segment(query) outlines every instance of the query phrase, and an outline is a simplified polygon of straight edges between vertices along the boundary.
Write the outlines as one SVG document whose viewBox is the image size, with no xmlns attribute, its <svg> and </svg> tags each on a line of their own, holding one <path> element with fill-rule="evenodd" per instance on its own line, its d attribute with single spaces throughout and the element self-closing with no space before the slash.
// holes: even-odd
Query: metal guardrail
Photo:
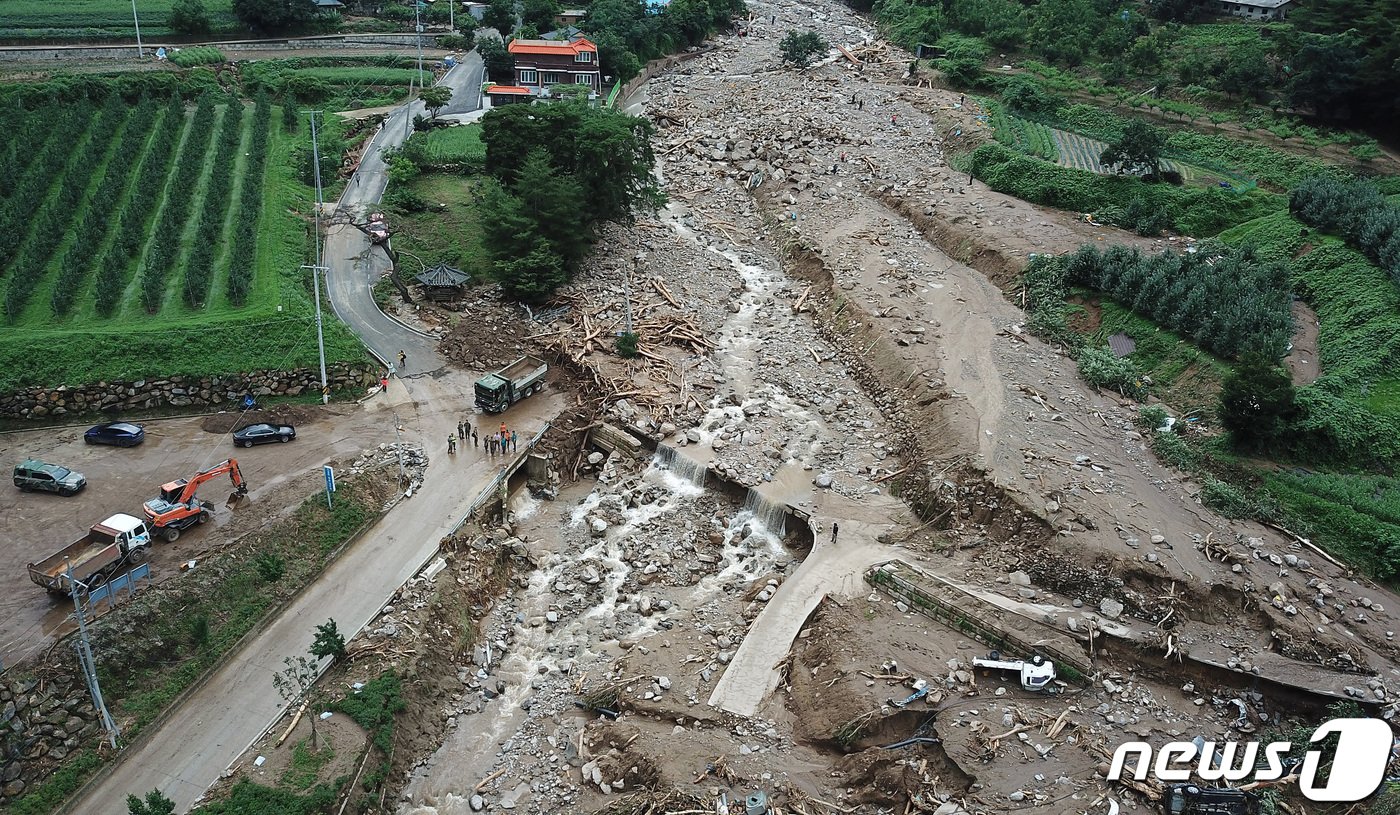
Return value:
<svg viewBox="0 0 1400 815">
<path fill-rule="evenodd" d="M 1069 666 L 1085 676 L 1093 672 L 1092 664 L 1081 654 L 1072 654 L 1044 642 L 1031 643 L 1004 628 L 992 620 L 961 607 L 949 600 L 938 597 L 911 581 L 884 568 L 887 564 L 879 564 L 866 572 L 865 580 L 873 586 L 905 599 L 918 611 L 982 641 L 995 649 L 1024 657 L 1039 653 L 1050 657 L 1062 666 Z M 968 594 L 965 599 L 970 603 L 983 602 Z M 910 574 L 918 574 L 911 569 Z"/>
<path fill-rule="evenodd" d="M 498 472 L 472 503 L 464 515 L 454 526 L 449 535 L 455 534 L 470 520 L 476 516 L 481 509 L 494 498 L 503 481 L 519 469 L 528 456 L 530 451 L 542 438 L 545 433 L 552 427 L 552 423 L 548 422 L 527 442 L 525 450 L 516 454 L 516 459 L 509 464 L 501 466 Z"/>
</svg>

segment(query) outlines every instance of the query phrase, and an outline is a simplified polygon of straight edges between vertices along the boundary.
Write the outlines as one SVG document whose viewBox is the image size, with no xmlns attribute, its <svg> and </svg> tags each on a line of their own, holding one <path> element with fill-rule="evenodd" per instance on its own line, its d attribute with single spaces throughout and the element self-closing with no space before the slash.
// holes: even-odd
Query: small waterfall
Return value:
<svg viewBox="0 0 1400 815">
<path fill-rule="evenodd" d="M 754 520 L 765 528 L 770 533 L 780 538 L 785 535 L 785 524 L 787 513 L 787 507 L 768 498 L 755 489 L 749 488 L 744 505 L 744 510 L 751 514 Z"/>
<path fill-rule="evenodd" d="M 707 471 L 705 465 L 681 453 L 675 448 L 661 443 L 657 448 L 655 459 L 656 466 L 668 470 L 681 479 L 699 488 L 704 486 Z"/>
</svg>

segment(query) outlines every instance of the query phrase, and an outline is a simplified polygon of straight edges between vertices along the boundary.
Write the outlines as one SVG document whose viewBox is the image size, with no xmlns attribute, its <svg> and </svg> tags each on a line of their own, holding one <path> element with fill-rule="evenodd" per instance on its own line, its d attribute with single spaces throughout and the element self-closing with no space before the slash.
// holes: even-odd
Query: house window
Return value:
<svg viewBox="0 0 1400 815">
<path fill-rule="evenodd" d="M 560 72 L 542 72 L 542 85 L 554 85 L 564 83 L 564 75 Z"/>
<path fill-rule="evenodd" d="M 533 85 L 538 83 L 538 75 L 536 70 L 530 69 L 521 69 L 519 81 L 523 85 Z"/>
<path fill-rule="evenodd" d="M 590 87 L 597 88 L 597 74 L 593 73 L 575 73 L 573 77 L 576 84 L 586 85 Z"/>
<path fill-rule="evenodd" d="M 591 62 L 591 53 L 584 51 L 585 52 L 580 52 L 575 55 L 575 61 L 578 63 L 587 63 Z"/>
</svg>

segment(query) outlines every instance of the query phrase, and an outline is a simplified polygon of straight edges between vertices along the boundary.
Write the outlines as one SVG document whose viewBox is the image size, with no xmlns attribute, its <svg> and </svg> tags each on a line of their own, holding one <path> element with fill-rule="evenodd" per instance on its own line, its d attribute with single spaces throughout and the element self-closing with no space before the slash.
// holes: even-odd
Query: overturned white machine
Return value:
<svg viewBox="0 0 1400 815">
<path fill-rule="evenodd" d="M 992 651 L 986 658 L 973 658 L 972 663 L 974 667 L 1017 672 L 1021 687 L 1025 690 L 1036 692 L 1054 692 L 1056 686 L 1054 682 L 1057 676 L 1054 663 L 1039 655 L 1034 655 L 1030 660 L 1012 659 L 1002 659 L 999 651 Z"/>
</svg>

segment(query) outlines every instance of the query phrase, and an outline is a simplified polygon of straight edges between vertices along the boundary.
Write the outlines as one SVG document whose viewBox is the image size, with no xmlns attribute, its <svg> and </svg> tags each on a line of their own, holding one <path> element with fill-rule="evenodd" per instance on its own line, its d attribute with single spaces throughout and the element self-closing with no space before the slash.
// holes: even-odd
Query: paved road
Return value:
<svg viewBox="0 0 1400 815">
<path fill-rule="evenodd" d="M 159 730 L 125 751 L 111 773 L 92 786 L 67 811 L 86 815 L 126 815 L 125 797 L 159 788 L 185 812 L 286 708 L 271 680 L 287 656 L 307 653 L 314 627 L 331 617 L 351 636 L 370 621 L 389 597 L 427 561 L 497 470 L 490 459 L 469 454 L 449 457 L 441 452 L 442 439 L 454 431 L 471 388 L 473 373 L 446 370 L 432 338 L 389 319 L 374 305 L 369 286 L 388 265 L 381 250 L 369 251 L 368 237 L 352 226 L 339 226 L 327 236 L 325 262 L 330 269 L 328 291 L 337 314 L 383 359 L 393 359 L 402 348 L 408 356 L 403 375 L 414 378 L 394 380 L 382 402 L 371 402 L 368 410 L 395 411 L 405 424 L 404 439 L 421 443 L 431 456 L 423 488 L 345 551 L 287 610 L 222 665 L 199 690 L 177 707 Z M 401 144 L 405 119 L 422 108 L 415 103 L 392 115 L 367 152 L 365 161 L 340 204 L 362 210 L 378 201 L 386 182 L 381 150 Z M 511 409 L 508 420 L 528 434 L 536 431 L 562 407 L 561 397 L 548 392 Z M 480 61 L 455 68 L 442 81 L 458 90 L 480 82 Z M 415 376 L 432 370 L 434 377 Z"/>
<path fill-rule="evenodd" d="M 816 539 L 812 552 L 777 591 L 750 628 L 708 701 L 709 705 L 743 716 L 754 716 L 780 679 L 776 666 L 783 661 L 806 620 L 824 597 L 835 592 L 848 595 L 862 593 L 864 571 L 874 564 L 899 557 L 900 550 L 876 542 L 878 535 L 893 528 L 900 513 L 908 510 L 899 500 L 883 495 L 869 495 L 858 503 L 833 492 L 821 496 L 811 519 Z M 840 524 L 838 540 L 834 545 L 828 533 L 834 521 Z"/>
<path fill-rule="evenodd" d="M 334 311 L 382 361 L 396 364 L 400 350 L 407 356 L 400 375 L 413 376 L 441 369 L 445 362 L 436 350 L 437 339 L 408 327 L 384 314 L 373 300 L 373 286 L 392 267 L 385 250 L 371 245 L 363 232 L 351 224 L 334 224 L 328 228 L 325 246 L 325 264 L 329 267 L 328 292 Z M 361 223 L 382 197 L 387 181 L 384 151 L 402 145 L 412 116 L 423 112 L 422 104 L 415 102 L 400 108 L 388 117 L 366 150 L 360 165 L 336 207 Z M 447 73 L 439 83 L 454 89 L 451 107 L 465 107 L 474 103 L 479 105 L 482 63 L 474 51 L 466 60 Z"/>
<path fill-rule="evenodd" d="M 185 812 L 223 772 L 286 709 L 271 680 L 286 656 L 307 653 L 315 626 L 333 618 L 348 636 L 368 624 L 390 596 L 427 561 L 497 470 L 494 460 L 467 452 L 448 457 L 440 448 L 461 417 L 462 392 L 470 388 L 472 373 L 453 371 L 437 376 L 393 381 L 384 402 L 371 401 L 366 407 L 384 413 L 397 412 L 405 425 L 405 440 L 422 442 L 431 457 L 423 488 L 354 544 L 276 620 L 224 663 L 208 682 L 175 710 L 169 720 L 141 746 L 129 748 L 112 774 L 96 785 L 70 810 L 81 815 L 126 815 L 125 796 L 158 788 L 177 803 L 177 811 Z M 512 408 L 507 419 L 523 433 L 533 434 L 562 407 L 564 395 L 549 390 Z M 394 441 L 390 431 L 385 439 L 370 438 L 367 442 Z"/>
</svg>

